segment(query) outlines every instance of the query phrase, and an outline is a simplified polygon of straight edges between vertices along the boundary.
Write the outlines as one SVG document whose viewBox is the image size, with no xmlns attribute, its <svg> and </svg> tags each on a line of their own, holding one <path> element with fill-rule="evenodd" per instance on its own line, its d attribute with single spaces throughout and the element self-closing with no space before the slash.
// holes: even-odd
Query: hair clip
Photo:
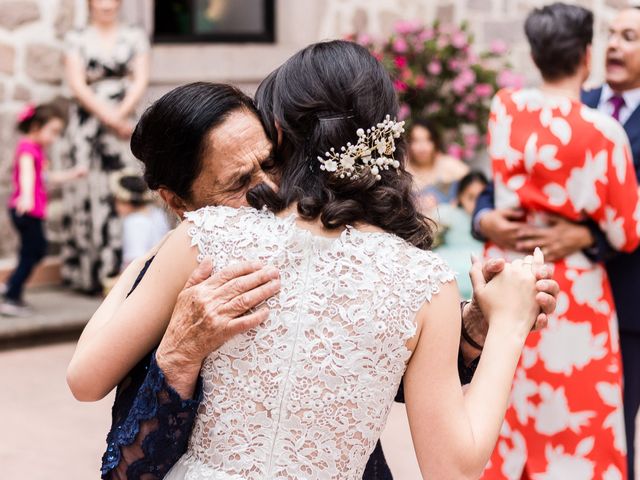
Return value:
<svg viewBox="0 0 640 480">
<path fill-rule="evenodd" d="M 366 130 L 359 128 L 356 132 L 359 141 L 354 145 L 348 143 L 337 152 L 333 147 L 325 154 L 325 158 L 318 156 L 318 160 L 321 164 L 320 169 L 338 176 L 342 179 L 346 178 L 357 179 L 369 172 L 379 181 L 381 177 L 381 172 L 390 168 L 398 169 L 401 163 L 392 156 L 396 149 L 395 140 L 404 133 L 404 121 L 396 122 L 387 115 L 384 121 Z"/>
</svg>

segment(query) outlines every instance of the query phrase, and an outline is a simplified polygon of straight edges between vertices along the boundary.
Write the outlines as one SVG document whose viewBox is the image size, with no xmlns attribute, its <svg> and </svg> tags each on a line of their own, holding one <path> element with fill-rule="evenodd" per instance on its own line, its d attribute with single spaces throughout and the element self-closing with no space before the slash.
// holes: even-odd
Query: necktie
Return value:
<svg viewBox="0 0 640 480">
<path fill-rule="evenodd" d="M 624 98 L 620 95 L 613 95 L 609 100 L 613 107 L 612 117 L 619 122 L 620 118 L 619 120 L 620 113 L 622 108 L 625 104 Z"/>
</svg>

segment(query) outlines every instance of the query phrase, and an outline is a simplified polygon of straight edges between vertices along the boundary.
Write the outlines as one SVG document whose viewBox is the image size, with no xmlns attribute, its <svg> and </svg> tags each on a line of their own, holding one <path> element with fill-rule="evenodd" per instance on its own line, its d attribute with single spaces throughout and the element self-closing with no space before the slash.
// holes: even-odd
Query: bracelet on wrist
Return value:
<svg viewBox="0 0 640 480">
<path fill-rule="evenodd" d="M 471 336 L 465 327 L 464 316 L 464 308 L 471 302 L 467 301 L 463 301 L 461 304 L 461 335 L 464 340 L 471 346 L 476 349 L 480 351 L 483 349 L 483 346 L 476 342 Z"/>
</svg>

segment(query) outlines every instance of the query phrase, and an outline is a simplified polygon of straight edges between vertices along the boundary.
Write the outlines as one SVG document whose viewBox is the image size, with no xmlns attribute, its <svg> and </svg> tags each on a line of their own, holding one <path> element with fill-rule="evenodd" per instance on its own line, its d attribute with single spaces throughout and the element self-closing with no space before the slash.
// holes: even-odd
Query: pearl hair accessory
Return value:
<svg viewBox="0 0 640 480">
<path fill-rule="evenodd" d="M 387 115 L 384 121 L 366 130 L 359 128 L 356 132 L 359 139 L 355 145 L 348 143 L 337 152 L 333 147 L 325 154 L 325 158 L 319 156 L 317 157 L 321 164 L 320 169 L 337 175 L 342 179 L 346 178 L 357 179 L 370 172 L 377 181 L 381 179 L 381 171 L 391 168 L 398 169 L 401 163 L 392 156 L 396 149 L 395 142 L 404 132 L 404 121 L 396 122 Z"/>
</svg>

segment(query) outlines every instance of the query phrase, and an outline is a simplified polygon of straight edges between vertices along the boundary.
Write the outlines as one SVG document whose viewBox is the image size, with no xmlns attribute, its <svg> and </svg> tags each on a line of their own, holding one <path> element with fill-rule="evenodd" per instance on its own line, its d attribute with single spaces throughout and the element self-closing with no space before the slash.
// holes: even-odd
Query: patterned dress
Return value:
<svg viewBox="0 0 640 480">
<path fill-rule="evenodd" d="M 108 176 L 126 167 L 134 167 L 138 164 L 130 152 L 128 140 L 119 139 L 96 118 L 79 105 L 73 105 L 66 137 L 68 144 L 68 166 L 87 165 L 90 174 L 84 179 L 68 185 L 64 190 L 64 201 L 66 214 L 63 218 L 63 240 L 62 254 L 64 262 L 62 273 L 65 280 L 74 288 L 91 292 L 100 290 L 102 280 L 119 272 L 121 261 L 122 226 L 113 207 Z M 101 101 L 115 105 L 122 101 L 126 94 L 130 79 L 132 61 L 138 55 L 147 51 L 149 46 L 143 31 L 136 28 L 121 26 L 114 46 L 107 50 L 100 40 L 95 28 L 90 26 L 83 30 L 69 32 L 65 40 L 67 55 L 79 55 L 85 67 L 87 83 Z"/>
<path fill-rule="evenodd" d="M 554 277 L 561 287 L 557 310 L 546 329 L 529 336 L 516 375 L 510 404 L 499 440 L 484 475 L 485 479 L 587 480 L 596 479 L 626 479 L 625 442 L 621 389 L 622 377 L 615 309 L 605 268 L 579 252 L 555 263 Z M 639 233 L 638 189 L 627 138 L 621 126 L 611 118 L 568 98 L 547 96 L 538 90 L 503 91 L 498 93 L 493 102 L 489 126 L 490 148 L 496 192 L 496 208 L 520 207 L 526 211 L 528 224 L 545 226 L 547 211 L 577 222 L 590 218 L 598 223 L 611 245 L 620 250 L 631 251 L 638 245 Z M 484 251 L 488 257 L 517 258 L 516 254 L 487 243 Z"/>
</svg>

